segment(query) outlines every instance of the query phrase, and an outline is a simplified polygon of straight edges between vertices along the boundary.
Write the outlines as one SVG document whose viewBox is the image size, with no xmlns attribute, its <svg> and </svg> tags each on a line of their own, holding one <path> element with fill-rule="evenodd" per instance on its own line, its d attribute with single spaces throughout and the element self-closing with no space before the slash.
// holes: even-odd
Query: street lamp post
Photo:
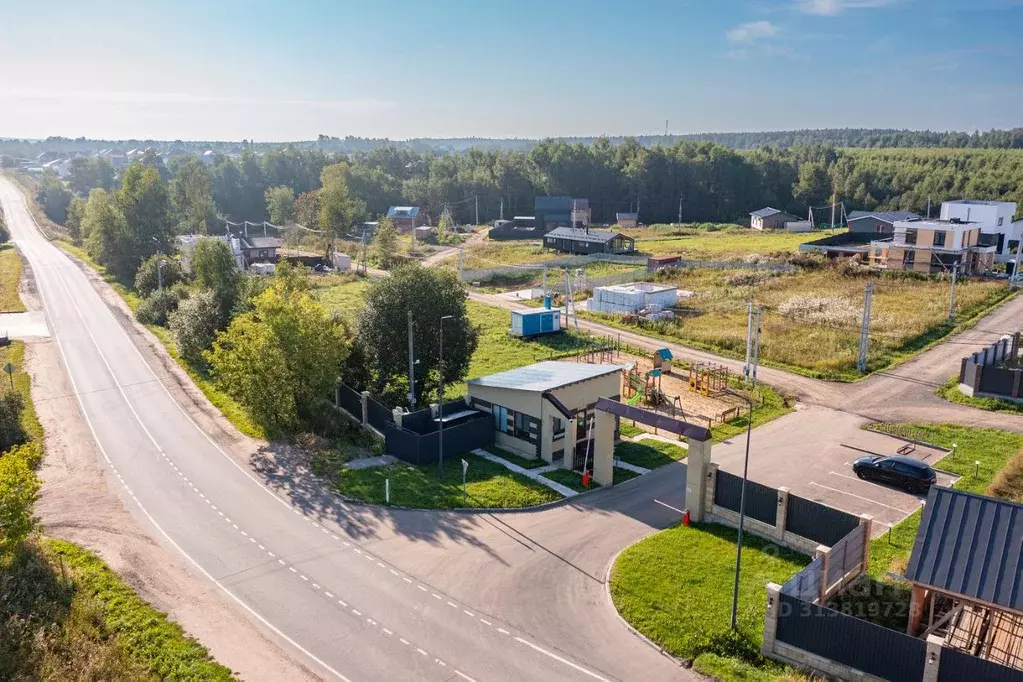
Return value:
<svg viewBox="0 0 1023 682">
<path fill-rule="evenodd" d="M 438 476 L 439 480 L 443 480 L 444 476 L 443 446 L 443 419 L 444 399 L 443 395 L 444 381 L 443 337 L 444 321 L 454 317 L 450 315 L 440 317 L 439 328 L 440 332 L 439 343 L 439 398 L 438 415 L 439 419 L 438 434 L 438 446 L 439 450 L 438 465 Z"/>
<path fill-rule="evenodd" d="M 731 612 L 730 627 L 734 632 L 737 628 L 737 613 L 739 585 L 744 525 L 746 490 L 747 484 L 753 404 L 752 399 L 747 396 L 726 388 L 725 392 L 746 401 L 749 409 L 745 453 L 744 469 L 741 488 L 739 518 L 736 559 Z"/>
<path fill-rule="evenodd" d="M 157 264 L 158 272 L 158 289 L 161 290 L 163 289 L 163 282 L 162 269 L 167 262 L 165 259 L 160 259 Z"/>
</svg>

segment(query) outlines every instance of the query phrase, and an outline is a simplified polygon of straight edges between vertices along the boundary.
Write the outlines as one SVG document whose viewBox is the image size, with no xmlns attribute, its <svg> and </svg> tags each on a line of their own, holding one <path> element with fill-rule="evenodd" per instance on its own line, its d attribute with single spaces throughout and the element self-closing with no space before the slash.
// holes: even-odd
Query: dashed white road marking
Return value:
<svg viewBox="0 0 1023 682">
<path fill-rule="evenodd" d="M 416 650 L 419 653 L 424 656 L 426 656 L 428 655 L 426 651 L 422 649 L 417 647 Z"/>
<path fill-rule="evenodd" d="M 338 602 L 342 607 L 346 607 L 346 609 L 348 605 L 344 601 L 339 599 Z"/>
<path fill-rule="evenodd" d="M 424 592 L 426 592 L 428 591 L 426 587 L 422 585 L 417 585 L 418 589 L 419 589 Z"/>
<path fill-rule="evenodd" d="M 515 636 L 515 640 L 533 649 L 538 652 L 546 655 L 551 658 L 571 667 L 587 675 L 603 682 L 609 682 L 609 680 L 578 665 L 570 661 L 544 649 L 520 637 Z"/>
<path fill-rule="evenodd" d="M 475 618 L 475 616 L 472 612 L 463 609 L 463 614 L 464 612 L 467 616 Z"/>
<path fill-rule="evenodd" d="M 297 571 L 294 567 L 288 566 L 289 570 L 294 573 L 297 573 Z"/>
<path fill-rule="evenodd" d="M 352 611 L 353 614 L 357 616 L 362 616 L 362 613 L 357 610 L 353 608 Z"/>
<path fill-rule="evenodd" d="M 506 635 L 510 635 L 510 632 L 499 627 L 497 630 L 500 633 Z"/>
<path fill-rule="evenodd" d="M 407 645 L 409 645 L 409 642 L 403 638 L 399 638 L 399 640 L 402 644 Z"/>
<path fill-rule="evenodd" d="M 389 636 L 394 635 L 392 631 L 386 628 L 381 628 L 381 630 L 385 635 Z"/>
<path fill-rule="evenodd" d="M 470 682 L 476 682 L 476 680 L 461 672 L 457 670 L 454 670 L 455 674 L 467 681 Z"/>
<path fill-rule="evenodd" d="M 456 604 L 450 601 L 445 602 L 451 607 L 454 608 L 458 608 Z"/>
<path fill-rule="evenodd" d="M 488 626 L 492 626 L 492 623 L 482 618 L 478 619 L 484 624 Z"/>
</svg>

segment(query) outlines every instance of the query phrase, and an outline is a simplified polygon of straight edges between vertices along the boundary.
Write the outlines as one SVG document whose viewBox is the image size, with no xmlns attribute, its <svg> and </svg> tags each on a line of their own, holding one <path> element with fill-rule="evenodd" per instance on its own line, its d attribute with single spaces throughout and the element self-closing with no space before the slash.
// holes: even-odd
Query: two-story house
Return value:
<svg viewBox="0 0 1023 682">
<path fill-rule="evenodd" d="M 981 274 L 990 270 L 994 262 L 996 246 L 981 244 L 981 229 L 979 225 L 954 219 L 950 220 L 896 220 L 893 225 L 894 229 L 892 238 L 871 241 L 870 264 L 878 268 L 910 270 L 926 274 L 949 273 L 955 271 L 963 275 Z"/>
</svg>

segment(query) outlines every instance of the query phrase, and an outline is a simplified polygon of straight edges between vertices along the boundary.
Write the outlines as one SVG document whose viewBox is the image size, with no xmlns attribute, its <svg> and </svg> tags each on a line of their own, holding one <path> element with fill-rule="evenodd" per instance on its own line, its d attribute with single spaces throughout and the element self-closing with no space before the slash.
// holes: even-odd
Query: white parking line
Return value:
<svg viewBox="0 0 1023 682">
<path fill-rule="evenodd" d="M 914 510 L 903 510 L 893 506 L 889 505 L 861 496 L 827 486 L 811 481 L 808 485 L 813 485 L 834 492 L 850 496 L 864 501 L 891 509 L 902 514 L 906 514 L 912 512 Z"/>
</svg>

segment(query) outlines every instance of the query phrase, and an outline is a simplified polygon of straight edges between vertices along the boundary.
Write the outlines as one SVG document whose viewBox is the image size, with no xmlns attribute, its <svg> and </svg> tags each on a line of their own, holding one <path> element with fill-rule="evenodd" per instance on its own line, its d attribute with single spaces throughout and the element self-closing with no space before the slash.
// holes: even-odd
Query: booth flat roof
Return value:
<svg viewBox="0 0 1023 682">
<path fill-rule="evenodd" d="M 621 371 L 620 365 L 595 364 L 555 361 L 545 361 L 536 364 L 509 370 L 467 381 L 470 386 L 478 386 L 540 392 L 557 389 L 572 384 L 596 378 Z"/>
<path fill-rule="evenodd" d="M 676 286 L 655 284 L 646 282 L 634 282 L 598 287 L 602 290 L 629 293 L 635 293 L 639 292 L 646 293 L 658 293 L 671 290 L 676 290 Z"/>
<path fill-rule="evenodd" d="M 534 308 L 536 309 L 520 310 L 513 310 L 511 315 L 530 316 L 539 315 L 545 313 L 561 313 L 561 308 Z"/>
</svg>

